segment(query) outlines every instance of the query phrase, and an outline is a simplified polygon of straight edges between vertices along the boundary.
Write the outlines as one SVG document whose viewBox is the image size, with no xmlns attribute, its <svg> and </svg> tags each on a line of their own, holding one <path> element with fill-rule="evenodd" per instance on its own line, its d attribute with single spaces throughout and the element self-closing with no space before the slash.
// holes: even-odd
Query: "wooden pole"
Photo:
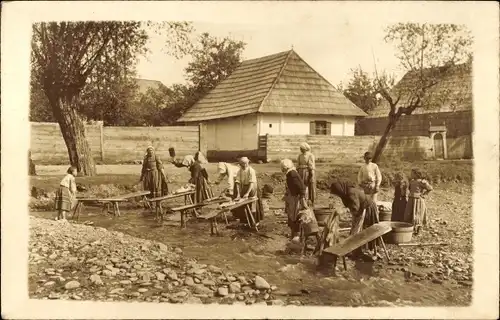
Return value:
<svg viewBox="0 0 500 320">
<path fill-rule="evenodd" d="M 100 125 L 100 146 L 101 160 L 103 163 L 105 158 L 104 145 L 104 134 L 103 123 L 101 120 Z"/>
</svg>

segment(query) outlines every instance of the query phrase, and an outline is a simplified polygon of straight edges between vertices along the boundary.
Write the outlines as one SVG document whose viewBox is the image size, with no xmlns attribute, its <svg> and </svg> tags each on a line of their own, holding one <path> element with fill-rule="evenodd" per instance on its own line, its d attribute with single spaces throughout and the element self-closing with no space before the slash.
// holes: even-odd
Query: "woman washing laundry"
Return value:
<svg viewBox="0 0 500 320">
<path fill-rule="evenodd" d="M 352 216 L 352 224 L 350 232 L 350 236 L 358 233 L 362 230 L 369 227 L 374 224 L 379 222 L 377 205 L 375 203 L 370 197 L 366 196 L 362 190 L 356 188 L 355 184 L 345 180 L 340 180 L 331 184 L 330 188 L 330 192 L 340 198 L 344 206 L 348 209 Z M 362 249 L 358 248 L 352 252 L 351 256 L 354 258 L 358 258 L 362 256 Z M 374 249 L 376 244 L 372 242 L 368 244 L 370 249 Z"/>
<path fill-rule="evenodd" d="M 263 209 L 261 199 L 260 191 L 258 187 L 256 172 L 249 164 L 250 160 L 246 157 L 241 157 L 239 160 L 239 165 L 240 167 L 235 177 L 235 201 L 242 199 L 254 198 L 255 197 L 258 199 L 256 203 L 251 205 L 251 209 L 256 223 L 257 225 L 263 218 Z M 233 215 L 240 219 L 241 223 L 251 224 L 247 219 L 243 208 L 239 208 L 233 211 Z"/>
<path fill-rule="evenodd" d="M 297 171 L 299 175 L 304 183 L 306 188 L 306 200 L 310 201 L 313 208 L 316 195 L 316 180 L 315 173 L 316 169 L 315 164 L 315 158 L 311 151 L 311 147 L 306 143 L 302 143 L 300 146 L 301 153 L 298 157 L 298 162 Z"/>
<path fill-rule="evenodd" d="M 206 161 L 205 157 L 200 153 L 202 152 L 197 152 L 196 156 L 189 155 L 185 156 L 181 161 L 177 160 L 173 160 L 172 163 L 177 167 L 186 167 L 190 171 L 191 175 L 188 183 L 195 185 L 195 193 L 192 197 L 193 202 L 196 203 L 202 202 L 207 199 L 213 198 L 212 190 L 209 185 L 209 178 L 206 169 L 202 167 L 201 163 Z"/>
<path fill-rule="evenodd" d="M 167 182 L 168 180 L 164 171 L 162 162 L 156 153 L 153 146 L 149 146 L 146 150 L 144 158 L 141 172 L 141 176 L 139 182 L 142 182 L 144 190 L 150 191 L 150 195 L 147 196 L 151 198 L 163 196 L 168 194 L 168 186 Z"/>
<path fill-rule="evenodd" d="M 235 185 L 235 179 L 237 174 L 239 170 L 238 166 L 223 162 L 218 162 L 218 171 L 219 177 L 215 182 L 218 186 L 225 178 L 227 181 L 227 186 L 223 190 L 222 194 L 227 197 L 233 199 L 236 194 Z"/>
</svg>

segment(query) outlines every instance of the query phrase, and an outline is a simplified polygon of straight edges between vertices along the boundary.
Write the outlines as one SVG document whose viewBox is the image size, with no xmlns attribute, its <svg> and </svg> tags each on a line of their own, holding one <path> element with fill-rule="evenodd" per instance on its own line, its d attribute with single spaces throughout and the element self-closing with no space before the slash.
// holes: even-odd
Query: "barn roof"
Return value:
<svg viewBox="0 0 500 320">
<path fill-rule="evenodd" d="M 416 108 L 412 114 L 438 113 L 443 112 L 468 111 L 472 110 L 472 67 L 471 63 L 464 63 L 445 67 L 439 67 L 424 69 L 424 77 L 431 77 L 437 83 L 427 90 L 423 99 L 425 108 Z M 413 90 L 419 87 L 417 84 L 420 75 L 419 71 L 410 71 L 404 75 L 402 79 L 392 88 L 391 95 L 394 99 L 400 95 L 401 97 L 398 106 L 404 107 L 408 105 Z M 383 117 L 387 117 L 390 107 L 384 99 L 381 104 L 369 113 L 369 118 Z"/>
<path fill-rule="evenodd" d="M 164 84 L 160 81 L 156 80 L 143 79 L 139 78 L 136 78 L 134 79 L 138 87 L 138 92 L 141 93 L 146 93 L 149 88 L 157 89 L 159 87 Z"/>
<path fill-rule="evenodd" d="M 193 122 L 232 117 L 255 113 L 313 114 L 318 115 L 367 116 L 367 114 L 356 106 L 313 69 L 294 51 L 291 50 L 259 58 L 243 61 L 231 75 L 189 109 L 178 121 L 183 122 Z"/>
</svg>

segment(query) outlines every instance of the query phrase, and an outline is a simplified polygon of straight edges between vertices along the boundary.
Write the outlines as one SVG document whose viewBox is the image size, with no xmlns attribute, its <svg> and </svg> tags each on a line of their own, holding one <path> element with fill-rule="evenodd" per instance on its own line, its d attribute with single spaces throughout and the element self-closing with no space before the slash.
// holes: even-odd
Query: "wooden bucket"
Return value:
<svg viewBox="0 0 500 320">
<path fill-rule="evenodd" d="M 392 231 L 388 233 L 383 236 L 384 241 L 389 244 L 394 244 L 407 243 L 412 240 L 413 232 L 414 229 L 412 224 L 404 222 L 390 221 L 384 221 L 380 224 L 386 224 L 391 225 Z"/>
<path fill-rule="evenodd" d="M 319 226 L 325 226 L 327 221 L 329 217 L 333 211 L 330 207 L 325 207 L 321 208 L 315 208 L 314 210 L 314 214 L 316 218 L 317 222 Z"/>
</svg>

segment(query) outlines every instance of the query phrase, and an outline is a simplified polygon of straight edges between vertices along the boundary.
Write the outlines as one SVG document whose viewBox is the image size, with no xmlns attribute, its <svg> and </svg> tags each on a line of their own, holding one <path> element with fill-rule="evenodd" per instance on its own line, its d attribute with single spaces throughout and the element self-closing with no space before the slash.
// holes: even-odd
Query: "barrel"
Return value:
<svg viewBox="0 0 500 320">
<path fill-rule="evenodd" d="M 329 207 L 324 207 L 322 208 L 315 208 L 314 210 L 314 214 L 318 223 L 319 226 L 325 226 L 328 219 L 332 212 L 332 209 Z"/>
<path fill-rule="evenodd" d="M 410 242 L 412 239 L 413 231 L 414 229 L 412 224 L 403 222 L 389 221 L 384 221 L 380 224 L 387 224 L 391 226 L 392 230 L 388 233 L 383 236 L 384 241 L 389 244 L 397 244 Z"/>
</svg>

